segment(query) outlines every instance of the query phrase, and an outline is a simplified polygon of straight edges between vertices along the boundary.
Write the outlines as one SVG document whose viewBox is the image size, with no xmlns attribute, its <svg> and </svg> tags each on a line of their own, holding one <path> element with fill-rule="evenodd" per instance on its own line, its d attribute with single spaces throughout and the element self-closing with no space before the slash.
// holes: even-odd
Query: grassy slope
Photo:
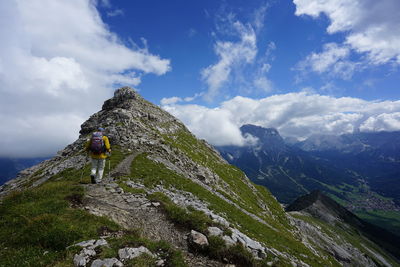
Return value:
<svg viewBox="0 0 400 267">
<path fill-rule="evenodd" d="M 89 164 L 83 170 L 83 178 L 81 179 L 82 170 L 68 169 L 56 175 L 39 187 L 27 189 L 18 192 L 14 192 L 5 198 L 0 205 L 0 266 L 73 266 L 72 258 L 80 249 L 75 247 L 67 248 L 69 246 L 83 240 L 98 239 L 103 228 L 109 231 L 121 230 L 120 226 L 107 218 L 92 215 L 82 210 L 73 207 L 81 202 L 84 197 L 84 188 L 82 184 L 89 183 Z M 129 231 L 121 238 L 113 238 L 109 240 L 110 246 L 99 253 L 101 257 L 117 257 L 117 249 L 126 245 L 137 246 L 144 245 L 152 251 L 161 252 L 168 261 L 175 266 L 185 266 L 181 253 L 164 242 L 153 242 L 140 237 L 135 231 Z M 110 160 L 111 169 L 117 165 L 126 155 L 116 148 Z M 132 266 L 154 266 L 154 260 L 143 257 L 135 261 L 131 262 Z"/>
<path fill-rule="evenodd" d="M 118 225 L 105 218 L 93 216 L 82 210 L 71 208 L 71 203 L 79 203 L 84 195 L 83 187 L 79 185 L 80 171 L 74 170 L 66 170 L 39 187 L 14 193 L 6 197 L 0 205 L 0 245 L 0 266 L 47 266 L 62 262 L 69 258 L 70 262 L 73 254 L 64 248 L 78 241 L 83 240 L 98 238 L 98 229 L 103 226 L 113 230 L 119 229 Z"/>
<path fill-rule="evenodd" d="M 324 260 L 310 252 L 302 243 L 295 239 L 292 233 L 292 229 L 282 208 L 268 190 L 261 186 L 255 186 L 256 190 L 250 188 L 244 174 L 239 169 L 223 162 L 219 159 L 217 154 L 201 141 L 197 139 L 190 133 L 183 129 L 172 135 L 162 135 L 166 143 L 172 147 L 180 150 L 197 163 L 209 168 L 219 175 L 229 186 L 231 192 L 235 192 L 239 197 L 239 199 L 229 197 L 229 191 L 225 195 L 245 210 L 257 215 L 266 221 L 271 227 L 261 223 L 252 218 L 241 211 L 236 207 L 228 203 L 212 193 L 188 179 L 168 169 L 163 165 L 152 161 L 144 154 L 140 155 L 133 161 L 132 172 L 134 176 L 147 186 L 152 187 L 158 184 L 169 186 L 182 190 L 191 192 L 200 199 L 208 203 L 210 208 L 218 213 L 222 214 L 237 227 L 245 233 L 269 246 L 293 255 L 314 266 L 318 265 L 333 266 L 337 263 L 329 256 Z M 259 204 L 260 201 L 267 205 L 272 214 L 265 214 Z"/>
</svg>

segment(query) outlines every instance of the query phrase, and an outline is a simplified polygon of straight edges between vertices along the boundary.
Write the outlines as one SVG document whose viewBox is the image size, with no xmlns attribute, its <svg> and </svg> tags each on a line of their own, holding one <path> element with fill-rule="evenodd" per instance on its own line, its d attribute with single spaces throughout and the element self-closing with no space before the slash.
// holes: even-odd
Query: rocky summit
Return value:
<svg viewBox="0 0 400 267">
<path fill-rule="evenodd" d="M 253 184 L 244 173 L 226 162 L 214 148 L 202 140 L 198 140 L 179 120 L 144 99 L 130 87 L 123 87 L 115 92 L 114 96 L 103 104 L 102 109 L 82 124 L 79 139 L 69 145 L 55 157 L 20 173 L 17 178 L 0 187 L 0 266 L 304 266 L 399 266 L 399 261 L 392 254 L 358 232 L 349 224 L 337 224 L 300 211 L 286 212 L 265 187 Z M 89 179 L 90 167 L 89 160 L 83 148 L 91 133 L 101 126 L 105 129 L 112 146 L 112 156 L 107 160 L 105 175 L 101 184 L 91 184 Z"/>
</svg>

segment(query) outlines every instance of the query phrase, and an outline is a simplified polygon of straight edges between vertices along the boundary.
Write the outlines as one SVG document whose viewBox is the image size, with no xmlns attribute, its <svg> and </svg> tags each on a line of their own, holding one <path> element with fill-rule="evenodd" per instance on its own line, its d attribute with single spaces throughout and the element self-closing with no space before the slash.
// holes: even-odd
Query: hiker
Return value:
<svg viewBox="0 0 400 267">
<path fill-rule="evenodd" d="M 105 165 L 106 157 L 111 153 L 111 149 L 110 145 L 109 140 L 104 134 L 103 136 L 104 128 L 99 127 L 97 131 L 93 133 L 91 138 L 86 144 L 85 149 L 90 155 L 92 163 L 91 174 L 91 184 L 101 183 Z"/>
</svg>

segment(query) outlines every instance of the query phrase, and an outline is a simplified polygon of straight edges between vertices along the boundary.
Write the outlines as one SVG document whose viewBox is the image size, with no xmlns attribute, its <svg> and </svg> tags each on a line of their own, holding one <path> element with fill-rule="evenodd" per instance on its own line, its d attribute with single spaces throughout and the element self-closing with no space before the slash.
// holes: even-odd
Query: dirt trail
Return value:
<svg viewBox="0 0 400 267">
<path fill-rule="evenodd" d="M 113 182 L 114 178 L 122 176 L 129 176 L 130 174 L 130 170 L 132 162 L 136 156 L 137 156 L 143 152 L 141 151 L 137 151 L 129 155 L 118 164 L 115 168 L 110 171 L 109 160 L 107 160 L 105 168 L 106 168 L 106 172 L 104 177 L 103 178 L 103 182 L 108 183 Z"/>
<path fill-rule="evenodd" d="M 91 185 L 85 185 L 86 191 L 83 208 L 93 214 L 99 216 L 107 216 L 125 228 L 130 229 L 139 229 L 142 235 L 147 238 L 155 241 L 164 240 L 171 244 L 171 245 L 184 251 L 186 261 L 189 266 L 205 266 L 214 267 L 225 266 L 222 263 L 211 260 L 206 257 L 199 255 L 195 255 L 188 252 L 187 237 L 189 231 L 177 227 L 167 219 L 160 206 L 156 203 L 152 203 L 146 198 L 146 194 L 135 194 L 123 192 L 118 186 L 118 184 L 114 183 L 108 179 L 104 179 L 102 184 Z M 111 178 L 121 176 L 129 176 L 131 164 L 135 157 L 142 152 L 139 151 L 128 156 L 117 166 L 110 173 Z"/>
</svg>

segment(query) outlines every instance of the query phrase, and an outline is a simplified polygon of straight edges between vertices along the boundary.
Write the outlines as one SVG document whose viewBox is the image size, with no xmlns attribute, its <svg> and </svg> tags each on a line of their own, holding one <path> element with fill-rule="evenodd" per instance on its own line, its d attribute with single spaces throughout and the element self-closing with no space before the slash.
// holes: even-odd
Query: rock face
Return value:
<svg viewBox="0 0 400 267">
<path fill-rule="evenodd" d="M 127 230 L 137 229 L 143 237 L 153 241 L 163 241 L 181 252 L 188 266 L 222 266 L 233 263 L 237 266 L 280 265 L 305 266 L 328 266 L 340 263 L 356 264 L 359 259 L 368 266 L 376 266 L 374 259 L 388 256 L 367 245 L 370 251 L 359 258 L 352 257 L 354 246 L 347 241 L 345 249 L 339 241 L 333 246 L 319 246 L 312 241 L 314 236 L 328 240 L 317 227 L 300 218 L 286 214 L 274 197 L 264 188 L 255 186 L 241 171 L 228 164 L 217 151 L 204 141 L 196 139 L 180 121 L 158 107 L 145 100 L 131 88 L 123 87 L 115 92 L 114 97 L 104 102 L 102 109 L 82 124 L 79 139 L 58 153 L 56 157 L 24 171 L 16 178 L 0 188 L 0 199 L 14 191 L 37 187 L 43 184 L 64 179 L 62 171 L 79 171 L 81 177 L 68 178 L 82 181 L 83 171 L 88 162 L 82 149 L 91 132 L 101 126 L 105 128 L 116 157 L 112 160 L 119 163 L 110 167 L 101 185 L 78 183 L 84 188 L 85 194 L 81 203 L 75 207 L 94 215 L 109 218 Z M 156 266 L 172 266 L 171 259 L 142 244 L 133 247 L 128 243 L 118 248 L 118 255 L 101 259 L 99 252 L 115 240 L 101 235 L 96 239 L 73 243 L 81 250 L 69 261 L 77 266 L 121 266 L 126 262 L 134 261 L 136 256 L 144 254 Z M 279 136 L 275 136 L 276 141 L 281 143 Z"/>
</svg>

